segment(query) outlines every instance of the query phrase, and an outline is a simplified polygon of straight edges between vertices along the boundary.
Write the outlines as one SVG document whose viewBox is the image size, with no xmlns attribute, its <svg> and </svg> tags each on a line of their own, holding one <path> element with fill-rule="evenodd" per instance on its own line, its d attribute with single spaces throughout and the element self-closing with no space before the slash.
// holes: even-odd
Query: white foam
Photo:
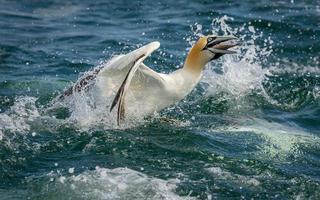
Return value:
<svg viewBox="0 0 320 200">
<path fill-rule="evenodd" d="M 12 105 L 9 110 L 5 112 L 0 114 L 0 134 L 0 135 L 4 136 L 1 133 L 7 131 L 23 133 L 30 130 L 30 126 L 27 122 L 35 120 L 36 118 L 40 116 L 39 112 L 35 104 L 35 103 L 37 99 L 34 97 L 17 97 L 15 100 L 13 107 Z"/>
<path fill-rule="evenodd" d="M 63 176 L 58 177 L 54 183 L 54 187 L 47 187 L 51 190 L 50 192 L 57 192 L 60 194 L 54 194 L 55 198 L 64 194 L 64 198 L 68 198 L 105 199 L 109 199 L 113 200 L 118 199 L 161 199 L 165 200 L 192 199 L 189 197 L 182 197 L 176 194 L 174 191 L 177 187 L 179 181 L 175 179 L 166 180 L 150 177 L 145 174 L 126 168 L 119 168 L 111 169 L 96 167 L 96 169 L 92 171 L 86 171 L 80 174 L 67 177 Z M 50 178 L 52 175 L 53 174 L 49 174 Z"/>
<path fill-rule="evenodd" d="M 237 185 L 240 186 L 258 187 L 260 186 L 260 182 L 256 176 L 245 176 L 229 172 L 229 171 L 221 169 L 220 167 L 209 167 L 204 169 L 209 172 L 215 179 L 216 180 L 227 180 L 228 182 L 232 182 Z"/>
</svg>

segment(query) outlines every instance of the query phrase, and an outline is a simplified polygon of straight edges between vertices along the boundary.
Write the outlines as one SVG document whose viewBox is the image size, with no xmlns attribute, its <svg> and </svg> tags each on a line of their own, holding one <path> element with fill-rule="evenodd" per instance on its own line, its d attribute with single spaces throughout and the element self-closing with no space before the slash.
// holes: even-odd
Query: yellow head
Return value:
<svg viewBox="0 0 320 200">
<path fill-rule="evenodd" d="M 185 67 L 190 70 L 201 71 L 207 63 L 211 61 L 220 57 L 225 54 L 229 54 L 236 53 L 236 52 L 228 50 L 230 48 L 235 46 L 239 44 L 240 43 L 235 42 L 231 42 L 229 41 L 233 41 L 238 38 L 231 36 L 218 36 L 211 35 L 207 36 L 203 36 L 199 38 L 199 39 L 194 45 L 190 51 L 188 55 L 185 63 Z"/>
</svg>

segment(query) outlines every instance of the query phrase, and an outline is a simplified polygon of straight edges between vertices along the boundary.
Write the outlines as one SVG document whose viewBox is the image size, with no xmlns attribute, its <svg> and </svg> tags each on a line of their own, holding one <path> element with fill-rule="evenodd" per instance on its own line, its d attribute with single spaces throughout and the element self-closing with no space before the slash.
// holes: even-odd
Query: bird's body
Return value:
<svg viewBox="0 0 320 200">
<path fill-rule="evenodd" d="M 150 74 L 145 78 L 146 74 L 143 70 L 137 72 L 130 85 L 125 99 L 125 106 L 127 114 L 131 114 L 133 113 L 138 114 L 148 115 L 161 110 L 179 101 L 185 97 L 194 87 L 201 78 L 191 77 L 195 80 L 190 81 L 191 75 L 184 70 L 180 70 L 169 74 L 164 74 L 158 73 L 155 77 L 154 74 Z M 107 89 L 109 89 L 109 85 L 105 84 L 101 84 L 99 87 L 101 92 L 104 93 L 104 98 L 114 96 L 116 90 L 111 90 L 114 91 L 110 94 Z M 108 83 L 110 81 L 109 77 L 99 77 L 100 80 L 106 79 Z M 124 80 L 125 73 L 121 76 Z M 115 81 L 111 81 L 112 83 L 117 82 Z M 118 86 L 122 84 L 120 82 Z M 118 89 L 116 86 L 114 89 Z"/>
<path fill-rule="evenodd" d="M 132 79 L 125 98 L 125 107 L 127 115 L 150 115 L 183 99 L 195 86 L 201 78 L 200 74 L 196 75 L 187 70 L 183 69 L 184 68 L 175 71 L 169 74 L 159 73 L 156 72 L 142 63 L 141 63 L 138 69 Z M 100 92 L 97 93 L 104 95 L 102 99 L 111 98 L 115 94 L 131 67 L 129 64 L 120 70 L 114 65 L 125 58 L 120 57 L 111 62 L 97 77 L 96 87 L 98 87 Z M 154 49 L 159 46 L 159 42 L 153 42 L 130 54 L 136 54 L 138 58 L 140 54 L 143 54 L 146 49 Z M 131 55 L 125 55 L 128 57 L 135 57 Z"/>
<path fill-rule="evenodd" d="M 153 51 L 159 48 L 160 42 L 153 42 L 125 55 L 119 56 L 114 58 L 104 65 L 92 72 L 87 74 L 61 96 L 64 98 L 78 92 L 89 90 L 93 95 L 96 102 L 101 102 L 115 98 L 109 107 L 110 111 L 118 104 L 117 114 L 118 116 L 118 125 L 126 116 L 147 116 L 163 109 L 179 101 L 189 94 L 197 84 L 201 78 L 203 66 L 213 57 L 206 58 L 211 52 L 200 52 L 206 48 L 207 40 L 199 42 L 192 48 L 185 62 L 184 67 L 168 74 L 158 73 L 153 70 L 142 63 Z M 203 54 L 204 58 L 199 57 L 199 53 Z"/>
</svg>

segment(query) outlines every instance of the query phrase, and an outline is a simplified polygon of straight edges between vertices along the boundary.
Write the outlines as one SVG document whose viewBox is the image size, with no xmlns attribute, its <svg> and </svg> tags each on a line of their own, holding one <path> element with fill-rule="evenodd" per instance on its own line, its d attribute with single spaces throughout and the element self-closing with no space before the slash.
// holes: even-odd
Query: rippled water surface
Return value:
<svg viewBox="0 0 320 200">
<path fill-rule="evenodd" d="M 320 191 L 320 5 L 319 1 L 220 1 L 124 1 L 65 1 L 59 0 L 37 1 L 26 1 L 0 0 L 0 199 L 242 199 L 320 199 Z M 171 72 L 182 66 L 187 52 L 201 34 L 235 34 L 242 42 L 237 54 L 224 56 L 208 65 L 200 84 L 181 102 L 144 121 L 122 128 L 115 126 L 115 116 L 97 117 L 96 110 L 108 112 L 106 107 L 79 106 L 76 112 L 65 107 L 52 108 L 53 99 L 76 81 L 84 73 L 120 54 L 126 53 L 152 41 L 158 40 L 162 46 L 145 62 L 158 72 Z M 84 124 L 78 123 L 78 119 L 89 119 L 90 123 Z"/>
</svg>

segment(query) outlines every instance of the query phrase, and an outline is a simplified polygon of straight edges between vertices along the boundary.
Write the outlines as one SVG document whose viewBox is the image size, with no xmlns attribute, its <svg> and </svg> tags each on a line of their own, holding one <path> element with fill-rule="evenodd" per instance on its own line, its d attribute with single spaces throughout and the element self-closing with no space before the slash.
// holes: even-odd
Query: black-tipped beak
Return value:
<svg viewBox="0 0 320 200">
<path fill-rule="evenodd" d="M 215 37 L 214 41 L 213 39 L 209 41 L 203 50 L 207 49 L 213 53 L 218 54 L 232 54 L 237 52 L 229 50 L 227 49 L 240 45 L 240 42 L 236 41 L 239 39 L 237 37 L 231 36 L 215 36 L 214 39 Z"/>
</svg>

